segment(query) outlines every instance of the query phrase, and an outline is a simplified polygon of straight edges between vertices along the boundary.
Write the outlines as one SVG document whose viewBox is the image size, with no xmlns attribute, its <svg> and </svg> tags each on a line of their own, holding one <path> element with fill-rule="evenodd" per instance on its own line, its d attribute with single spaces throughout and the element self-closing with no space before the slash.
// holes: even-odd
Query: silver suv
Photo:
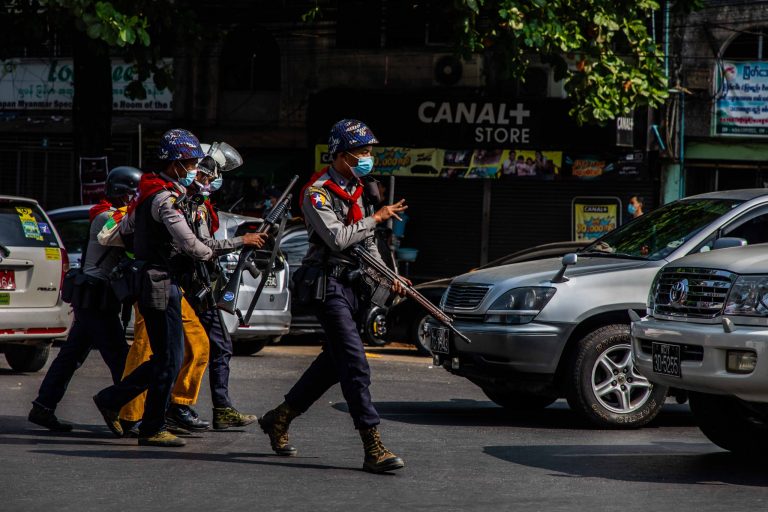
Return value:
<svg viewBox="0 0 768 512">
<path fill-rule="evenodd" d="M 649 299 L 649 316 L 632 324 L 633 351 L 636 365 L 652 382 L 689 391 L 690 405 L 700 429 L 717 445 L 736 452 L 765 454 L 768 450 L 768 318 L 768 244 L 763 244 L 688 256 L 664 267 L 655 280 Z M 768 214 L 762 206 L 763 213 L 752 222 L 752 227 L 768 230 Z"/>
<path fill-rule="evenodd" d="M 7 362 L 13 370 L 33 372 L 44 367 L 54 338 L 66 336 L 69 329 L 68 304 L 62 302 L 60 292 L 63 277 L 69 267 L 68 255 L 52 223 L 34 199 L 0 195 L 0 350 L 4 351 Z"/>
<path fill-rule="evenodd" d="M 559 397 L 566 397 L 572 409 L 601 427 L 638 427 L 656 417 L 666 398 L 667 387 L 653 384 L 632 362 L 629 309 L 644 314 L 650 285 L 661 267 L 688 254 L 711 249 L 720 237 L 741 237 L 752 243 L 768 242 L 768 194 L 765 189 L 707 193 L 676 201 L 623 225 L 589 245 L 574 256 L 507 265 L 465 274 L 454 279 L 441 300 L 441 308 L 455 318 L 457 327 L 472 340 L 471 344 L 449 337 L 436 325 L 428 324 L 435 361 L 452 373 L 465 377 L 481 387 L 492 401 L 512 409 L 544 407 Z"/>
</svg>

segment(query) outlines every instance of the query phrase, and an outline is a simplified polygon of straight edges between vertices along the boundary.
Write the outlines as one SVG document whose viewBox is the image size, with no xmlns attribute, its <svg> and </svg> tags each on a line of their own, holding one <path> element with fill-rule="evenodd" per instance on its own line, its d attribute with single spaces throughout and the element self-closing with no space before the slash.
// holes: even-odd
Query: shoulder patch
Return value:
<svg viewBox="0 0 768 512">
<path fill-rule="evenodd" d="M 320 209 L 324 207 L 328 202 L 326 195 L 322 192 L 318 191 L 309 191 L 309 197 L 313 205 L 316 209 Z"/>
</svg>

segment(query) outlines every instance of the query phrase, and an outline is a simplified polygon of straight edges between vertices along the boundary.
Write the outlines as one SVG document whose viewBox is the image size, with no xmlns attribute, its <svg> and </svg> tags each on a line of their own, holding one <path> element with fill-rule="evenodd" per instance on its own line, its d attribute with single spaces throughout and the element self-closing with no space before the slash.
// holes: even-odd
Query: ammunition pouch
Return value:
<svg viewBox="0 0 768 512">
<path fill-rule="evenodd" d="M 109 277 L 109 284 L 118 302 L 123 303 L 133 303 L 137 301 L 139 297 L 142 284 L 142 270 L 146 263 L 141 260 L 133 260 L 129 258 L 123 258 L 112 271 Z"/>
<path fill-rule="evenodd" d="M 292 300 L 301 305 L 308 305 L 317 300 L 323 300 L 325 296 L 326 278 L 326 273 L 322 266 L 312 265 L 303 265 L 294 272 L 292 277 L 293 287 L 293 293 Z"/>
<path fill-rule="evenodd" d="M 171 288 L 172 284 L 171 275 L 168 270 L 154 267 L 150 267 L 145 269 L 142 273 L 141 289 L 139 298 L 140 304 L 145 308 L 162 311 L 166 310 L 170 299 Z"/>
</svg>

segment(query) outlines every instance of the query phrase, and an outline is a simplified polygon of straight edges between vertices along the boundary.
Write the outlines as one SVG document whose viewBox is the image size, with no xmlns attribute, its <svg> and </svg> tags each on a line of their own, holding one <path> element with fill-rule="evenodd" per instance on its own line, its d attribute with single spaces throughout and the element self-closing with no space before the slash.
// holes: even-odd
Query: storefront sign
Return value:
<svg viewBox="0 0 768 512">
<path fill-rule="evenodd" d="M 81 204 L 95 204 L 105 197 L 105 183 L 108 172 L 107 156 L 103 157 L 89 158 L 81 157 L 80 162 Z"/>
<path fill-rule="evenodd" d="M 634 119 L 633 112 L 625 116 L 616 117 L 616 146 L 623 147 L 634 147 Z"/>
<path fill-rule="evenodd" d="M 617 198 L 611 197 L 583 197 L 573 199 L 573 239 L 577 241 L 589 241 L 597 239 L 616 228 L 620 222 L 621 201 Z"/>
<path fill-rule="evenodd" d="M 723 61 L 723 95 L 716 101 L 714 125 L 715 133 L 719 135 L 736 135 L 763 136 L 768 135 L 768 61 L 735 62 L 729 61 Z"/>
<path fill-rule="evenodd" d="M 73 61 L 68 60 L 8 59 L 0 62 L 0 110 L 71 110 L 74 93 L 73 81 L 74 77 Z M 113 108 L 120 111 L 171 111 L 173 95 L 168 89 L 158 90 L 151 77 L 143 83 L 147 95 L 146 99 L 134 100 L 127 97 L 125 92 L 128 85 L 137 76 L 135 67 L 120 60 L 112 60 Z M 172 59 L 164 59 L 164 65 L 171 67 Z"/>
</svg>

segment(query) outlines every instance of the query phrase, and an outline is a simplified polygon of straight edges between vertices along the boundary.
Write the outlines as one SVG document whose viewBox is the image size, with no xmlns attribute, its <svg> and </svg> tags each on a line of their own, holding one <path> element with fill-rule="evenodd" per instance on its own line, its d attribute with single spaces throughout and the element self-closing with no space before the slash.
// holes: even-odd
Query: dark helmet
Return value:
<svg viewBox="0 0 768 512">
<path fill-rule="evenodd" d="M 107 176 L 106 181 L 105 190 L 107 197 L 112 198 L 120 197 L 126 195 L 132 195 L 137 192 L 140 180 L 143 172 L 137 168 L 126 166 L 121 166 L 112 169 Z"/>
</svg>

